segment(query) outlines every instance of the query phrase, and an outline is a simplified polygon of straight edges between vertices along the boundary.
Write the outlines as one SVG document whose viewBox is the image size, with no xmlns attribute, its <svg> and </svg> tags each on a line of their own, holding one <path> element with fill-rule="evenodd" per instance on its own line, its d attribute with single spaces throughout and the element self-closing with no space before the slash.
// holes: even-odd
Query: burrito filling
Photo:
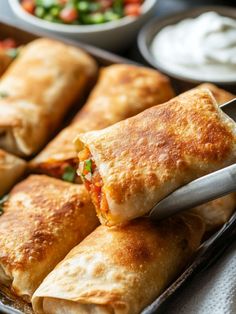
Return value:
<svg viewBox="0 0 236 314">
<path fill-rule="evenodd" d="M 107 202 L 106 197 L 103 191 L 103 182 L 97 167 L 89 149 L 86 147 L 78 154 L 79 160 L 79 170 L 78 174 L 81 176 L 82 180 L 85 185 L 86 189 L 89 191 L 93 202 L 96 208 L 101 214 L 106 213 L 109 211 Z"/>
<path fill-rule="evenodd" d="M 73 183 L 80 183 L 80 181 L 76 173 L 76 171 L 78 163 L 78 159 L 74 158 L 75 159 L 71 159 L 59 161 L 54 160 L 41 163 L 41 164 L 37 165 L 37 167 L 34 172 L 46 174 L 53 177 L 64 180 L 65 181 Z"/>
</svg>

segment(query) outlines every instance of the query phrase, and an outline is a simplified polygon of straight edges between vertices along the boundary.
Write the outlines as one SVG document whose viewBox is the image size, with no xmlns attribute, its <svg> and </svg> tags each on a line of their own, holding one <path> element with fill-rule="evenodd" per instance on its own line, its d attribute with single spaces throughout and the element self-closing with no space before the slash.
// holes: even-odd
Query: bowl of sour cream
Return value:
<svg viewBox="0 0 236 314">
<path fill-rule="evenodd" d="M 138 42 L 140 51 L 147 62 L 161 71 L 173 78 L 184 83 L 198 84 L 202 82 L 209 82 L 225 86 L 233 87 L 234 91 L 236 87 L 236 8 L 212 6 L 199 8 L 178 13 L 163 19 L 155 19 L 143 28 L 139 35 Z"/>
</svg>

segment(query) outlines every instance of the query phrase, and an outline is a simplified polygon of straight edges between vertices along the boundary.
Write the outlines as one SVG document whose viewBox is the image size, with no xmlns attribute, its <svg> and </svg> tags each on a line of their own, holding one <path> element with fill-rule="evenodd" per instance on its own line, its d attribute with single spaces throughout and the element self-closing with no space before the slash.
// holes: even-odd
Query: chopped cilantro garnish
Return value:
<svg viewBox="0 0 236 314">
<path fill-rule="evenodd" d="M 7 50 L 6 53 L 8 56 L 14 59 L 19 55 L 19 49 L 17 48 L 11 48 Z"/>
<path fill-rule="evenodd" d="M 86 160 L 85 161 L 85 170 L 86 170 L 91 173 L 92 173 L 92 160 L 90 159 Z"/>
<path fill-rule="evenodd" d="M 9 96 L 8 93 L 4 92 L 5 91 L 0 91 L 0 98 L 5 98 Z"/>
<path fill-rule="evenodd" d="M 76 172 L 75 168 L 74 168 L 71 166 L 67 166 L 64 170 L 64 172 L 62 176 L 62 178 L 64 181 L 73 182 L 74 182 L 76 176 Z"/>
<path fill-rule="evenodd" d="M 6 195 L 1 198 L 0 199 L 0 217 L 4 212 L 4 207 L 3 209 L 4 204 L 7 200 L 8 199 L 8 195 Z"/>
</svg>

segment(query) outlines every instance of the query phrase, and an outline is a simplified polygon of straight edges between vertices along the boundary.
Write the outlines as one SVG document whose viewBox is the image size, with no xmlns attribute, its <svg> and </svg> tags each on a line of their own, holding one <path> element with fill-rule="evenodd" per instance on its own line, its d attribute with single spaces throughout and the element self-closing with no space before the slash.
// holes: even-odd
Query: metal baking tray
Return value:
<svg viewBox="0 0 236 314">
<path fill-rule="evenodd" d="M 165 309 L 169 301 L 175 298 L 181 290 L 181 287 L 186 286 L 193 277 L 209 268 L 213 264 L 215 263 L 236 238 L 236 211 L 229 220 L 222 227 L 201 245 L 197 252 L 193 261 L 185 270 L 164 292 L 151 304 L 144 309 L 140 314 L 162 314 L 166 313 Z"/>
<path fill-rule="evenodd" d="M 203 271 L 218 259 L 219 257 L 231 243 L 236 234 L 236 211 L 229 221 L 217 232 L 202 244 L 195 256 L 194 260 L 176 280 L 151 304 L 142 311 L 142 314 L 166 313 L 165 308 L 169 301 L 177 295 L 181 290 L 182 286 L 186 285 L 190 279 Z M 98 48 L 85 44 L 79 43 L 75 41 L 56 36 L 43 32 L 29 32 L 25 27 L 17 27 L 12 24 L 12 22 L 5 18 L 1 18 L 0 25 L 0 38 L 12 37 L 20 44 L 24 45 L 37 38 L 42 37 L 47 37 L 59 40 L 63 42 L 83 49 L 96 59 L 100 66 L 123 63 L 140 65 L 128 59 L 123 58 L 114 54 Z M 0 287 L 0 313 L 13 314 L 33 314 L 31 306 L 12 295 L 10 293 L 6 288 Z"/>
</svg>

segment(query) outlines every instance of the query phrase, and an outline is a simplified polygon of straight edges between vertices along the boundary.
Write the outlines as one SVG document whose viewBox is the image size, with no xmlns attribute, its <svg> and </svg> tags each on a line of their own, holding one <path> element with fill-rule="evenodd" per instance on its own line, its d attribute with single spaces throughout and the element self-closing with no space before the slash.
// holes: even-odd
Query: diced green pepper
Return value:
<svg viewBox="0 0 236 314">
<path fill-rule="evenodd" d="M 121 17 L 123 16 L 124 8 L 123 10 L 124 6 L 123 0 L 114 0 L 113 7 L 114 13 L 118 14 L 120 18 Z"/>
<path fill-rule="evenodd" d="M 55 0 L 35 0 L 35 2 L 36 6 L 40 6 L 44 8 L 50 8 L 52 6 L 57 4 L 57 1 Z"/>
<path fill-rule="evenodd" d="M 85 161 L 85 170 L 86 170 L 92 173 L 92 161 L 93 160 L 89 159 Z"/>
<path fill-rule="evenodd" d="M 115 13 L 110 10 L 104 13 L 105 22 L 106 20 L 107 22 L 116 20 L 120 19 L 120 16 L 119 15 Z"/>
<path fill-rule="evenodd" d="M 50 14 L 54 17 L 58 17 L 60 13 L 60 11 L 61 11 L 59 7 L 52 7 L 49 12 L 50 12 Z"/>
<path fill-rule="evenodd" d="M 71 166 L 67 166 L 64 170 L 64 172 L 62 176 L 62 178 L 64 181 L 73 182 L 74 182 L 76 176 L 76 172 L 75 168 L 74 168 Z"/>
<path fill-rule="evenodd" d="M 89 3 L 85 1 L 82 1 L 77 4 L 77 8 L 79 11 L 80 12 L 89 12 L 89 8 L 90 4 Z"/>
<path fill-rule="evenodd" d="M 53 16 L 49 14 L 46 14 L 44 17 L 45 20 L 50 22 L 54 22 L 55 20 Z"/>
<path fill-rule="evenodd" d="M 36 7 L 34 12 L 37 17 L 42 18 L 43 18 L 43 17 L 45 13 L 45 9 L 43 7 L 39 6 L 37 7 Z"/>
<path fill-rule="evenodd" d="M 89 4 L 89 10 L 91 13 L 96 12 L 101 8 L 101 4 L 100 3 L 92 2 L 90 3 Z"/>
<path fill-rule="evenodd" d="M 104 23 L 105 21 L 104 15 L 101 13 L 93 13 L 95 14 L 91 14 L 85 15 L 83 17 L 83 23 L 86 24 L 97 24 Z"/>
</svg>

